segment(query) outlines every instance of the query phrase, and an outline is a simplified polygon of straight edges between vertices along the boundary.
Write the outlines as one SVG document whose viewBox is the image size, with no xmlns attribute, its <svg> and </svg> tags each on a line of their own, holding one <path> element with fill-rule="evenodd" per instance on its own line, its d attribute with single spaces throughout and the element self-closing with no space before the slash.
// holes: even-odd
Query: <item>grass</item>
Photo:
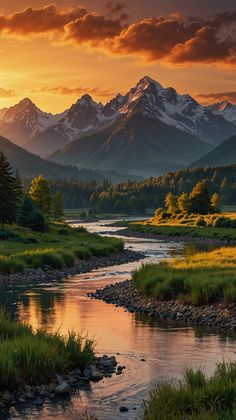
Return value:
<svg viewBox="0 0 236 420">
<path fill-rule="evenodd" d="M 94 358 L 94 348 L 93 341 L 83 338 L 73 332 L 69 332 L 67 337 L 63 337 L 59 332 L 49 334 L 43 329 L 39 329 L 34 332 L 30 326 L 17 323 L 11 320 L 1 308 L 0 310 L 0 388 L 7 389 L 12 389 L 26 383 L 32 385 L 37 384 L 46 383 L 57 374 L 62 374 L 76 367 L 83 369 L 90 364 Z"/>
<path fill-rule="evenodd" d="M 175 384 L 162 384 L 157 387 L 150 393 L 149 398 L 144 404 L 144 420 L 181 420 L 185 419 L 198 420 L 228 420 L 236 418 L 236 362 L 223 362 L 217 365 L 215 372 L 209 379 L 202 370 L 197 370 L 187 369 L 184 376 L 183 380 Z"/>
<path fill-rule="evenodd" d="M 137 233 L 143 233 L 152 234 L 157 236 L 180 237 L 205 238 L 209 238 L 221 240 L 234 241 L 236 240 L 236 228 L 204 227 L 193 226 L 165 225 L 155 225 L 150 223 L 147 221 L 143 223 L 132 222 L 128 224 L 128 228 L 130 232 Z"/>
<path fill-rule="evenodd" d="M 58 270 L 64 266 L 73 266 L 77 259 L 88 259 L 92 256 L 107 256 L 113 253 L 119 252 L 123 250 L 123 241 L 113 238 L 102 237 L 96 234 L 88 233 L 85 229 L 81 228 L 74 229 L 67 225 L 61 224 L 51 224 L 49 232 L 43 233 L 36 233 L 24 228 L 16 226 L 6 227 L 9 234 L 7 239 L 0 239 L 0 272 L 5 274 L 22 272 L 27 268 L 38 268 L 46 265 Z"/>
<path fill-rule="evenodd" d="M 164 261 L 159 264 L 145 264 L 138 270 L 134 272 L 132 278 L 136 287 L 140 293 L 149 296 L 162 300 L 178 299 L 182 301 L 197 305 L 208 304 L 221 300 L 230 303 L 236 303 L 236 278 L 235 274 L 236 264 L 236 248 L 231 247 L 227 247 L 208 252 L 199 253 L 182 259 L 177 259 L 170 261 Z"/>
</svg>

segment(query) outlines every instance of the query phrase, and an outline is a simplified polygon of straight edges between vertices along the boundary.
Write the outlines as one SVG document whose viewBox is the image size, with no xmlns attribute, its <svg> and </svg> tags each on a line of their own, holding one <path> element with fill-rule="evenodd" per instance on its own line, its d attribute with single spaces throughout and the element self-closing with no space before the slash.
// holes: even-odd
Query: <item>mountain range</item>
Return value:
<svg viewBox="0 0 236 420">
<path fill-rule="evenodd" d="M 127 181 L 127 179 L 140 180 L 140 177 L 121 174 L 114 171 L 104 171 L 84 169 L 78 169 L 77 167 L 69 166 L 64 166 L 39 157 L 16 145 L 4 137 L 0 136 L 0 150 L 4 152 L 14 170 L 19 172 L 20 175 L 26 178 L 31 178 L 36 176 L 42 174 L 48 178 L 63 178 L 81 180 L 92 180 L 103 181 L 105 178 L 109 180 L 113 183 L 117 183 Z"/>
<path fill-rule="evenodd" d="M 207 166 L 217 166 L 215 165 L 221 166 L 236 163 L 236 135 L 234 135 L 229 138 L 222 143 L 203 157 L 192 163 L 191 166 L 196 166 L 200 167 Z"/>
<path fill-rule="evenodd" d="M 179 95 L 173 87 L 164 88 L 157 82 L 146 75 L 125 95 L 118 95 L 105 105 L 95 102 L 90 95 L 85 95 L 67 110 L 61 114 L 55 115 L 43 112 L 29 99 L 25 99 L 15 106 L 0 110 L 0 133 L 22 147 L 33 153 L 60 164 L 73 165 L 79 168 L 87 168 L 92 170 L 115 171 L 131 174 L 135 173 L 142 176 L 157 175 L 170 170 L 185 166 L 205 155 L 228 138 L 236 133 L 236 106 L 228 103 L 207 107 L 201 105 L 189 95 Z"/>
</svg>

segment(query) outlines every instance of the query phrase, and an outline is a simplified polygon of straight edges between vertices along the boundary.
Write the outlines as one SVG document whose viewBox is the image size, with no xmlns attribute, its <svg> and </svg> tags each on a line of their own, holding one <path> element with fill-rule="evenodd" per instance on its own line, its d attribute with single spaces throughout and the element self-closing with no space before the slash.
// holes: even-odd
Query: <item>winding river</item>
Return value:
<svg viewBox="0 0 236 420">
<path fill-rule="evenodd" d="M 142 410 L 142 400 L 147 397 L 148 391 L 159 382 L 181 378 L 185 366 L 204 367 L 208 374 L 213 371 L 216 363 L 223 359 L 236 360 L 236 336 L 200 328 L 195 328 L 166 321 L 152 320 L 147 316 L 128 313 L 122 308 L 118 308 L 100 301 L 87 298 L 87 293 L 111 283 L 130 278 L 131 272 L 143 262 L 138 262 L 98 269 L 86 274 L 77 275 L 66 279 L 43 284 L 12 285 L 0 289 L 0 302 L 12 310 L 19 319 L 32 324 L 35 328 L 42 325 L 52 330 L 60 328 L 61 332 L 66 334 L 68 330 L 82 331 L 95 339 L 97 353 L 116 355 L 119 364 L 127 366 L 123 374 L 93 384 L 61 400 L 49 400 L 41 407 L 37 407 L 30 403 L 22 408 L 18 406 L 10 408 L 8 419 L 59 419 L 78 419 L 77 414 L 87 410 L 99 420 L 138 419 Z M 126 247 L 143 252 L 147 257 L 146 262 L 196 252 L 196 246 L 158 240 L 127 238 Z M 85 224 L 90 231 L 102 233 L 112 229 L 107 227 L 111 220 Z M 119 413 L 119 406 L 128 406 L 129 412 Z"/>
</svg>

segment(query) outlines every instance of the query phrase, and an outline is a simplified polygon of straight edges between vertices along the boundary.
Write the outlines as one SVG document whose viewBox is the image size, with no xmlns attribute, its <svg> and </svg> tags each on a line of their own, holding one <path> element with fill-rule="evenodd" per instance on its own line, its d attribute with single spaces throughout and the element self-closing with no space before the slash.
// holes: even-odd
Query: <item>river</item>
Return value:
<svg viewBox="0 0 236 420">
<path fill-rule="evenodd" d="M 217 362 L 223 360 L 236 360 L 236 334 L 219 333 L 210 329 L 196 328 L 166 321 L 152 320 L 148 316 L 128 313 L 122 308 L 118 308 L 100 301 L 87 298 L 87 293 L 111 283 L 130 278 L 131 274 L 143 261 L 98 269 L 86 274 L 77 275 L 63 280 L 56 280 L 49 283 L 5 286 L 0 288 L 0 303 L 11 309 L 19 319 L 33 325 L 33 327 L 44 326 L 51 330 L 59 329 L 64 334 L 73 329 L 95 339 L 97 354 L 116 355 L 119 364 L 127 366 L 123 374 L 101 381 L 76 392 L 70 397 L 58 400 L 48 401 L 40 408 L 29 402 L 22 408 L 18 406 L 11 408 L 6 418 L 27 420 L 32 419 L 48 420 L 53 419 L 78 419 L 78 413 L 82 413 L 86 410 L 94 415 L 98 420 L 139 419 L 142 412 L 142 401 L 147 397 L 149 390 L 162 381 L 176 380 L 181 377 L 184 369 L 188 366 L 204 368 L 208 374 L 212 373 Z M 145 262 L 153 261 L 196 252 L 196 245 L 185 244 L 158 240 L 127 238 L 125 246 L 141 252 L 147 256 Z M 112 229 L 107 227 L 108 222 L 84 223 L 90 231 L 103 234 Z M 120 413 L 118 408 L 123 405 L 130 410 L 126 413 Z M 112 228 L 114 232 L 117 228 Z"/>
</svg>

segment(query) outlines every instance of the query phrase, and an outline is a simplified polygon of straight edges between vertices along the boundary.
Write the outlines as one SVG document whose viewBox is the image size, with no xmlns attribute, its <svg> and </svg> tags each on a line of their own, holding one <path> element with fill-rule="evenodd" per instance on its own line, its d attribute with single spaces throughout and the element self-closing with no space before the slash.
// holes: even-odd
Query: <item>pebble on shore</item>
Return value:
<svg viewBox="0 0 236 420">
<path fill-rule="evenodd" d="M 127 311 L 149 315 L 150 317 L 178 321 L 190 324 L 203 326 L 220 328 L 222 329 L 236 331 L 236 304 L 234 303 L 217 302 L 213 304 L 201 306 L 197 306 L 182 303 L 177 300 L 159 301 L 157 299 L 143 296 L 136 290 L 131 280 L 127 280 L 122 282 L 116 283 L 97 290 L 93 293 L 89 294 L 90 297 L 114 304 L 120 307 L 124 307 Z"/>
</svg>

